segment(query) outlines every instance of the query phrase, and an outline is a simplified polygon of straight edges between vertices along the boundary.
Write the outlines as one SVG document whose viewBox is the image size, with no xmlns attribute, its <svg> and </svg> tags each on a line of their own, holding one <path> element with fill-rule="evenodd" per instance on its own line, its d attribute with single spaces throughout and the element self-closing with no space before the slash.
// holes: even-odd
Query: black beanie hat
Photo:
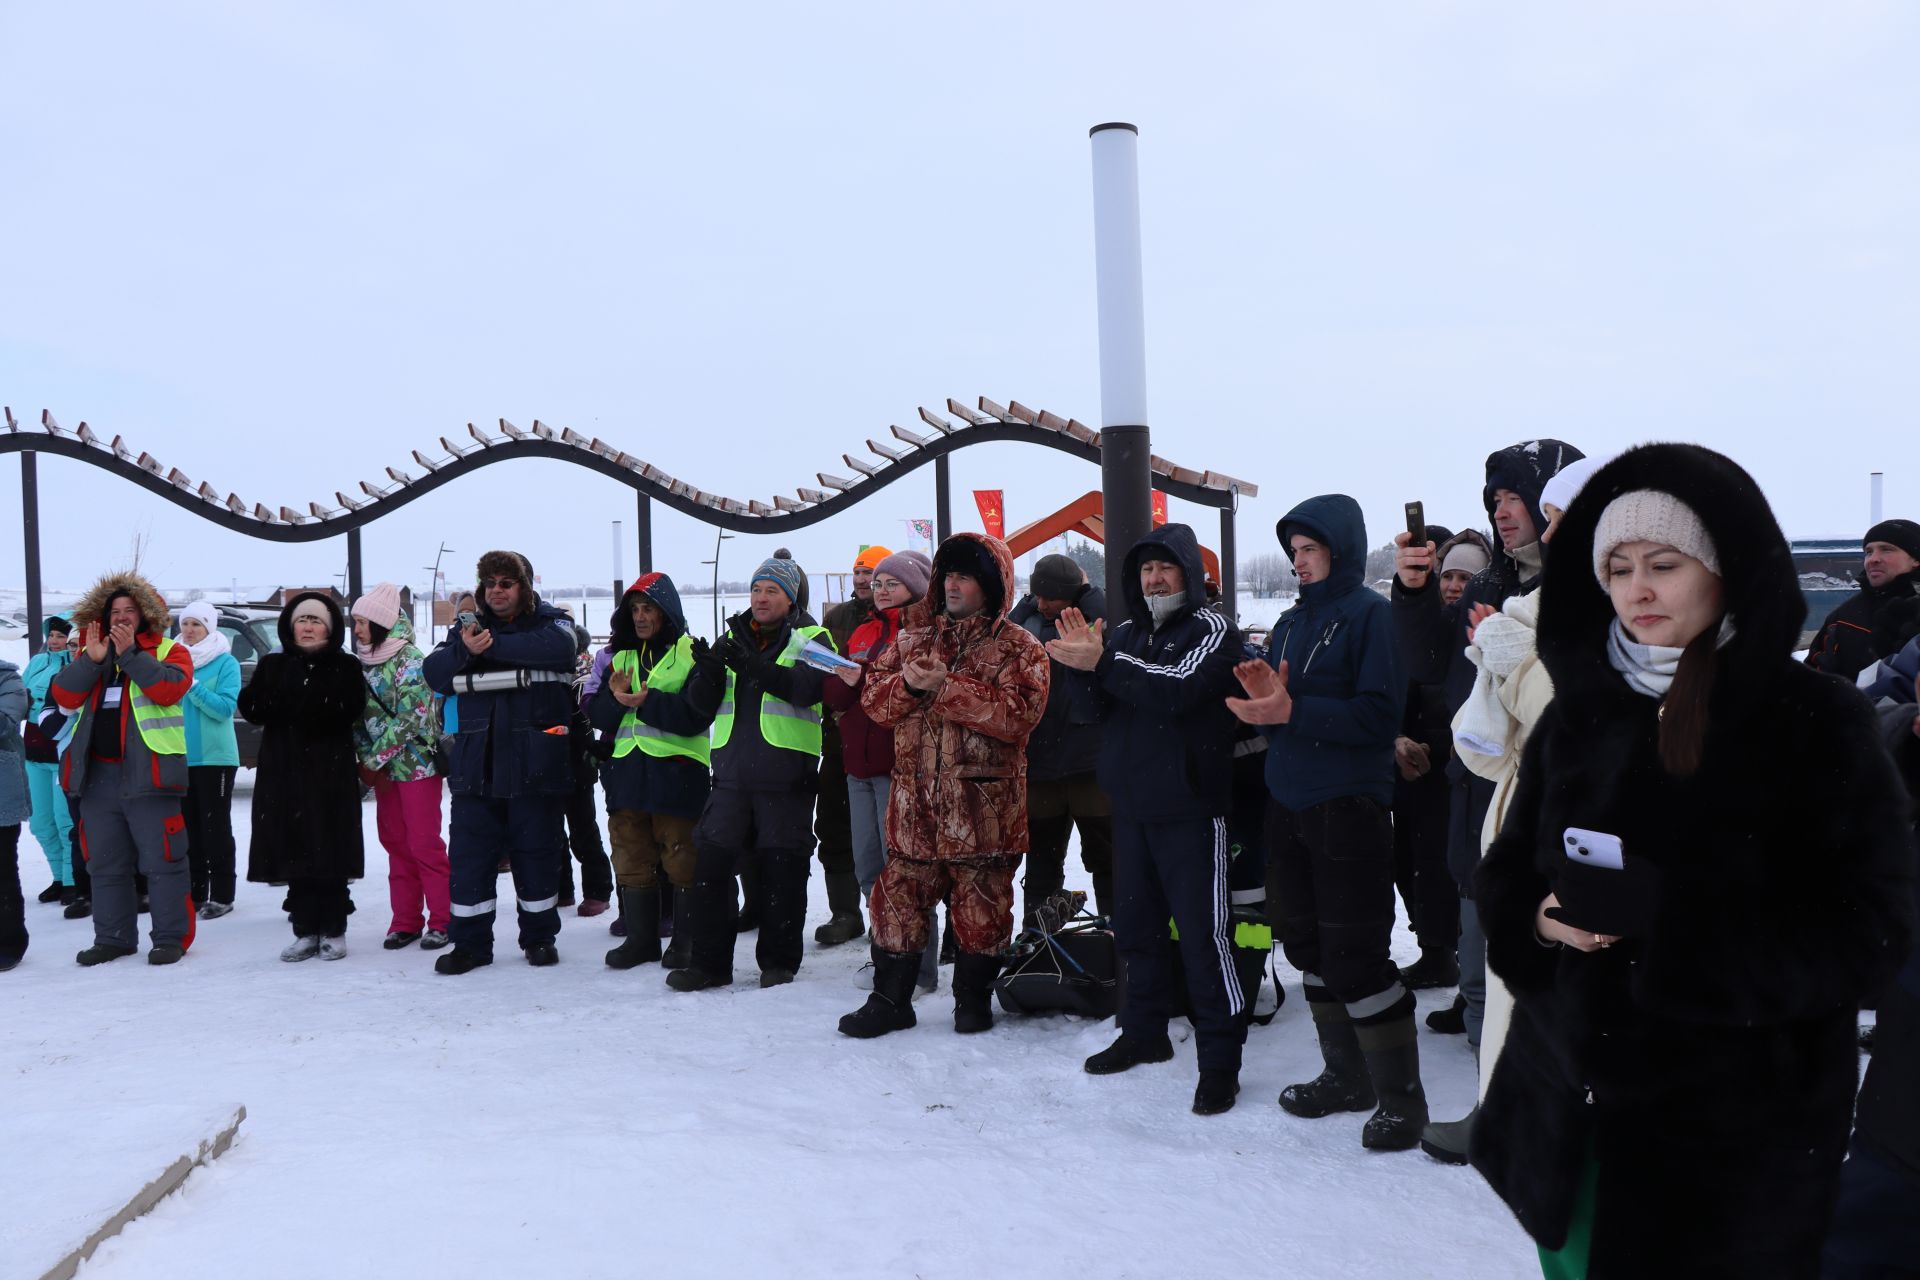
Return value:
<svg viewBox="0 0 1920 1280">
<path fill-rule="evenodd" d="M 1034 597 L 1050 600 L 1072 600 L 1082 584 L 1083 578 L 1080 565 L 1065 554 L 1053 553 L 1039 559 L 1032 570 L 1029 581 L 1029 588 Z"/>
<path fill-rule="evenodd" d="M 1904 519 L 1887 519 L 1867 530 L 1862 543 L 1885 542 L 1897 547 L 1916 559 L 1920 559 L 1920 523 Z"/>
</svg>

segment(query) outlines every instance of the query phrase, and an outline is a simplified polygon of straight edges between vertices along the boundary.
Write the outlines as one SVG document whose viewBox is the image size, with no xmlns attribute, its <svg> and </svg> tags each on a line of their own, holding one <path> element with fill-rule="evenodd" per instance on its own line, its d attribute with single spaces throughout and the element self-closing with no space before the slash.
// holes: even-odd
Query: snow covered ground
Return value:
<svg viewBox="0 0 1920 1280">
<path fill-rule="evenodd" d="M 90 1280 L 191 1275 L 328 1279 L 418 1273 L 465 1276 L 1024 1276 L 1070 1270 L 1158 1279 L 1248 1271 L 1307 1277 L 1355 1275 L 1516 1277 L 1535 1274 L 1533 1248 L 1476 1174 L 1411 1154 L 1373 1155 L 1358 1146 L 1359 1116 L 1300 1122 L 1274 1105 L 1279 1088 L 1318 1069 L 1312 1035 L 1291 970 L 1286 1009 L 1249 1040 L 1240 1106 L 1221 1118 L 1191 1116 L 1192 1045 L 1171 1064 L 1097 1080 L 1080 1063 L 1112 1038 L 1112 1023 L 1004 1017 L 987 1036 L 953 1035 L 946 970 L 916 1029 L 862 1044 L 838 1036 L 834 1021 L 864 998 L 853 985 L 863 948 L 813 949 L 795 985 L 764 992 L 752 984 L 751 936 L 740 940 L 740 985 L 724 992 L 676 996 L 653 965 L 624 974 L 605 969 L 606 923 L 566 914 L 557 969 L 527 968 L 503 919 L 496 965 L 459 979 L 433 975 L 427 954 L 379 949 L 387 921 L 384 863 L 365 807 L 369 878 L 357 885 L 346 960 L 284 965 L 280 890 L 243 883 L 234 915 L 205 924 L 185 964 L 157 970 L 136 959 L 86 971 L 72 963 L 91 926 L 30 902 L 31 951 L 0 983 L 0 1146 L 14 1172 L 0 1201 L 0 1277 L 35 1276 L 58 1255 L 61 1217 L 124 1182 L 130 1192 L 178 1152 L 186 1121 L 243 1102 L 249 1115 L 232 1150 L 101 1250 L 80 1274 Z M 1423 1066 L 1438 1116 L 1463 1113 L 1474 1089 L 1464 1044 L 1422 1031 Z M 23 831 L 21 861 L 29 895 L 46 883 L 38 845 Z M 244 863 L 249 795 L 235 802 Z M 817 877 L 809 932 L 825 913 Z M 1426 992 L 1422 1010 L 1450 1001 L 1451 992 Z"/>
</svg>

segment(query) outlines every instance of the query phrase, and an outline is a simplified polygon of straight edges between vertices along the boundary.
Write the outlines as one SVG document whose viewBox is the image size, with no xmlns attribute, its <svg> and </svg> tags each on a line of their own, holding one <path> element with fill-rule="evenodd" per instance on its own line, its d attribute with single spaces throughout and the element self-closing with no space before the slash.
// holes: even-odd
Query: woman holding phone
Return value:
<svg viewBox="0 0 1920 1280">
<path fill-rule="evenodd" d="M 1792 656 L 1804 609 L 1787 544 L 1758 485 L 1730 459 L 1693 445 L 1643 445 L 1599 469 L 1561 520 L 1546 567 L 1536 644 L 1556 691 L 1529 740 L 1507 817 L 1474 882 L 1492 966 L 1516 997 L 1511 1025 L 1472 1138 L 1471 1158 L 1538 1243 L 1547 1276 L 1816 1276 L 1850 1125 L 1857 1067 L 1853 1038 L 1859 1000 L 1898 967 L 1913 938 L 1913 845 L 1901 788 L 1858 691 L 1797 664 Z"/>
</svg>

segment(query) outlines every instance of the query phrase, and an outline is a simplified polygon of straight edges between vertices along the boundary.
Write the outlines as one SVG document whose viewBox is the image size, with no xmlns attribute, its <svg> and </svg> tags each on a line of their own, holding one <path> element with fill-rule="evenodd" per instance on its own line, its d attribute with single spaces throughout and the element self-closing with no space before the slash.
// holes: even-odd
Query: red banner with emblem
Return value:
<svg viewBox="0 0 1920 1280">
<path fill-rule="evenodd" d="M 974 490 L 974 495 L 986 533 L 995 538 L 1004 540 L 1006 535 L 1004 513 L 1003 490 Z"/>
<path fill-rule="evenodd" d="M 1151 495 L 1151 525 L 1156 528 L 1167 524 L 1169 519 L 1167 494 L 1158 490 L 1152 490 Z"/>
</svg>

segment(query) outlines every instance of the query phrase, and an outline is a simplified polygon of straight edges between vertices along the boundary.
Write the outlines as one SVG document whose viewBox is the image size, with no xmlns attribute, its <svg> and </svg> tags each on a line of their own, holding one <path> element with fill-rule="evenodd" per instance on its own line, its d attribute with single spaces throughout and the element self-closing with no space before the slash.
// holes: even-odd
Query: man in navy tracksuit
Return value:
<svg viewBox="0 0 1920 1280">
<path fill-rule="evenodd" d="M 556 964 L 560 859 L 567 856 L 562 814 L 575 786 L 570 740 L 575 710 L 571 681 L 575 666 L 575 639 L 571 619 L 536 595 L 529 563 L 516 552 L 491 550 L 478 561 L 480 600 L 476 624 L 455 628 L 424 662 L 424 677 L 436 692 L 457 697 L 459 731 L 449 740 L 451 811 L 451 950 L 435 960 L 435 972 L 460 975 L 492 962 L 498 859 L 509 857 L 518 903 L 519 943 L 531 965 Z"/>
<path fill-rule="evenodd" d="M 1362 1129 L 1363 1146 L 1398 1151 L 1416 1144 L 1428 1113 L 1419 1077 L 1413 994 L 1404 987 L 1388 950 L 1394 918 L 1394 850 L 1390 816 L 1395 770 L 1394 745 L 1402 717 L 1406 685 L 1396 650 L 1390 604 L 1362 581 L 1367 544 L 1360 506 L 1346 495 L 1326 495 L 1301 502 L 1276 527 L 1301 583 L 1299 603 L 1276 620 L 1268 665 L 1246 663 L 1238 670 L 1251 697 L 1230 703 L 1241 719 L 1264 726 L 1269 740 L 1267 780 L 1275 802 L 1268 815 L 1269 871 L 1285 955 L 1300 972 L 1326 1065 L 1315 1081 L 1289 1086 L 1280 1096 L 1281 1107 L 1304 1118 L 1379 1107 Z"/>
<path fill-rule="evenodd" d="M 1170 524 L 1150 533 L 1127 553 L 1124 576 L 1127 614 L 1104 647 L 1075 610 L 1063 611 L 1049 654 L 1066 667 L 1091 673 L 1073 678 L 1076 697 L 1105 721 L 1097 776 L 1113 807 L 1114 883 L 1113 928 L 1126 975 L 1117 1040 L 1084 1064 L 1090 1074 L 1110 1074 L 1173 1057 L 1167 1029 L 1172 960 L 1167 921 L 1175 922 L 1198 1048 L 1200 1076 L 1192 1108 L 1198 1114 L 1224 1113 L 1234 1103 L 1245 1033 L 1244 990 L 1235 968 L 1231 938 L 1227 817 L 1232 808 L 1232 754 L 1235 723 L 1223 700 L 1238 690 L 1233 671 L 1243 649 L 1233 623 L 1206 606 L 1204 570 L 1194 534 L 1186 525 Z"/>
</svg>

